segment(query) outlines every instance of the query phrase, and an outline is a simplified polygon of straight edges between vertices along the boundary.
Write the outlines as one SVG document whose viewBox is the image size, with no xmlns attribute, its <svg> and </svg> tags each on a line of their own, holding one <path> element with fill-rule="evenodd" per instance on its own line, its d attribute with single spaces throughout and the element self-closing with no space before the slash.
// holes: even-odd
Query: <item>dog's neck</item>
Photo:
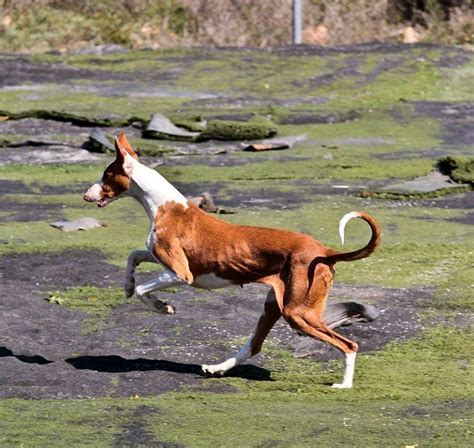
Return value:
<svg viewBox="0 0 474 448">
<path fill-rule="evenodd" d="M 137 161 L 135 161 L 133 168 L 133 172 L 131 176 L 131 183 L 128 192 L 128 194 L 137 200 L 144 208 L 151 222 L 153 222 L 157 214 L 159 207 L 171 201 L 181 204 L 186 208 L 189 205 L 187 199 L 170 183 L 166 179 L 153 169 L 149 168 Z"/>
</svg>

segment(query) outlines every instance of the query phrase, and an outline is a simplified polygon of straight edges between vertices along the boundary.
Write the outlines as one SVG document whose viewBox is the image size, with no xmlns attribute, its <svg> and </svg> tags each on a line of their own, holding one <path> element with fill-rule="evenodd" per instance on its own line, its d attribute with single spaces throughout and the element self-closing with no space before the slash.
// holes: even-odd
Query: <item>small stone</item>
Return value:
<svg viewBox="0 0 474 448">
<path fill-rule="evenodd" d="M 51 226 L 60 230 L 64 232 L 69 232 L 83 230 L 88 230 L 99 227 L 105 227 L 107 226 L 95 218 L 89 217 L 85 217 L 72 221 L 57 221 L 50 224 Z"/>
<path fill-rule="evenodd" d="M 290 147 L 288 144 L 275 142 L 276 143 L 257 143 L 249 145 L 243 148 L 243 151 L 258 152 L 273 150 L 278 150 L 289 149 Z"/>
<path fill-rule="evenodd" d="M 195 205 L 201 209 L 209 213 L 226 214 L 233 214 L 234 212 L 216 206 L 212 197 L 209 192 L 203 192 L 201 195 L 193 197 L 188 197 L 189 202 Z"/>
</svg>

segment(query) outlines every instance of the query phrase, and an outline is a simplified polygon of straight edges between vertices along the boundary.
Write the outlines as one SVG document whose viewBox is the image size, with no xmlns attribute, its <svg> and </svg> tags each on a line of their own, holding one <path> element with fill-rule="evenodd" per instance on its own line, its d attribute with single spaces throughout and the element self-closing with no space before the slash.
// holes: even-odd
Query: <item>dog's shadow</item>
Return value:
<svg viewBox="0 0 474 448">
<path fill-rule="evenodd" d="M 82 370 L 91 370 L 100 372 L 119 373 L 138 371 L 142 372 L 149 371 L 161 371 L 204 376 L 200 365 L 189 363 L 189 364 L 163 360 L 157 360 L 141 358 L 133 359 L 128 359 L 115 355 L 109 356 L 80 356 L 64 360 L 77 369 Z M 235 377 L 257 381 L 272 381 L 269 370 L 253 365 L 242 365 L 232 369 L 224 376 L 231 377 Z"/>
<path fill-rule="evenodd" d="M 51 361 L 39 355 L 19 355 L 15 354 L 10 350 L 6 347 L 0 345 L 0 358 L 5 357 L 13 357 L 17 359 L 22 362 L 30 364 L 36 364 L 43 365 L 52 363 L 55 361 Z"/>
<path fill-rule="evenodd" d="M 128 359 L 115 355 L 105 355 L 103 356 L 79 356 L 66 359 L 64 361 L 79 370 L 88 370 L 109 373 L 121 373 L 137 371 L 141 372 L 152 371 L 160 371 L 201 376 L 207 376 L 202 372 L 200 364 L 189 364 L 163 360 L 158 360 L 141 358 L 133 359 Z M 242 365 L 232 369 L 224 375 L 227 377 L 234 377 L 257 381 L 272 381 L 269 370 L 253 365 Z M 55 363 L 55 361 L 49 360 L 39 355 L 22 355 L 16 354 L 7 348 L 0 346 L 0 357 L 13 357 L 24 363 L 43 365 Z"/>
</svg>

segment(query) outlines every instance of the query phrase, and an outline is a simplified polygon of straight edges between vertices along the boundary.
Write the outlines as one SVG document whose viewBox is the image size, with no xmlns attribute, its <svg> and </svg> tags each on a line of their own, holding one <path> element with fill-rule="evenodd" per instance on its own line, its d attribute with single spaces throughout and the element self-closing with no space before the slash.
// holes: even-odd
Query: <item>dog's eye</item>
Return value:
<svg viewBox="0 0 474 448">
<path fill-rule="evenodd" d="M 111 191 L 112 190 L 111 186 L 105 183 L 102 186 L 102 191 L 105 193 L 107 193 Z"/>
</svg>

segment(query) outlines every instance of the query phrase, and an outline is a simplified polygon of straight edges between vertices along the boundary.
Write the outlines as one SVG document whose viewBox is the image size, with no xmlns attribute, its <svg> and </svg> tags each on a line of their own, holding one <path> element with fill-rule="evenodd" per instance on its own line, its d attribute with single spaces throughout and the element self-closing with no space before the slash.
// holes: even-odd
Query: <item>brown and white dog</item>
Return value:
<svg viewBox="0 0 474 448">
<path fill-rule="evenodd" d="M 117 198 L 131 196 L 141 203 L 150 218 L 150 229 L 146 250 L 133 251 L 129 256 L 124 290 L 129 298 L 134 293 L 152 309 L 160 303 L 151 293 L 167 287 L 187 284 L 197 288 L 213 289 L 256 282 L 272 286 L 254 332 L 243 348 L 232 357 L 217 365 L 202 365 L 203 371 L 208 374 L 222 374 L 259 352 L 268 333 L 281 316 L 296 330 L 309 336 L 329 343 L 345 354 L 345 369 L 342 383 L 332 385 L 338 388 L 352 388 L 357 344 L 333 331 L 323 318 L 327 297 L 333 282 L 335 262 L 352 261 L 368 257 L 381 241 L 381 231 L 374 218 L 363 212 L 352 212 L 345 215 L 340 222 L 339 231 L 343 243 L 345 225 L 353 218 L 360 218 L 368 223 L 372 231 L 371 239 L 365 247 L 351 252 L 342 253 L 326 247 L 308 235 L 284 230 L 231 224 L 213 217 L 192 204 L 160 174 L 142 164 L 122 132 L 115 140 L 116 158 L 105 170 L 101 180 L 90 187 L 84 196 L 85 200 L 103 207 Z M 166 269 L 154 279 L 135 287 L 134 273 L 137 266 L 144 261 L 161 263 Z"/>
</svg>

